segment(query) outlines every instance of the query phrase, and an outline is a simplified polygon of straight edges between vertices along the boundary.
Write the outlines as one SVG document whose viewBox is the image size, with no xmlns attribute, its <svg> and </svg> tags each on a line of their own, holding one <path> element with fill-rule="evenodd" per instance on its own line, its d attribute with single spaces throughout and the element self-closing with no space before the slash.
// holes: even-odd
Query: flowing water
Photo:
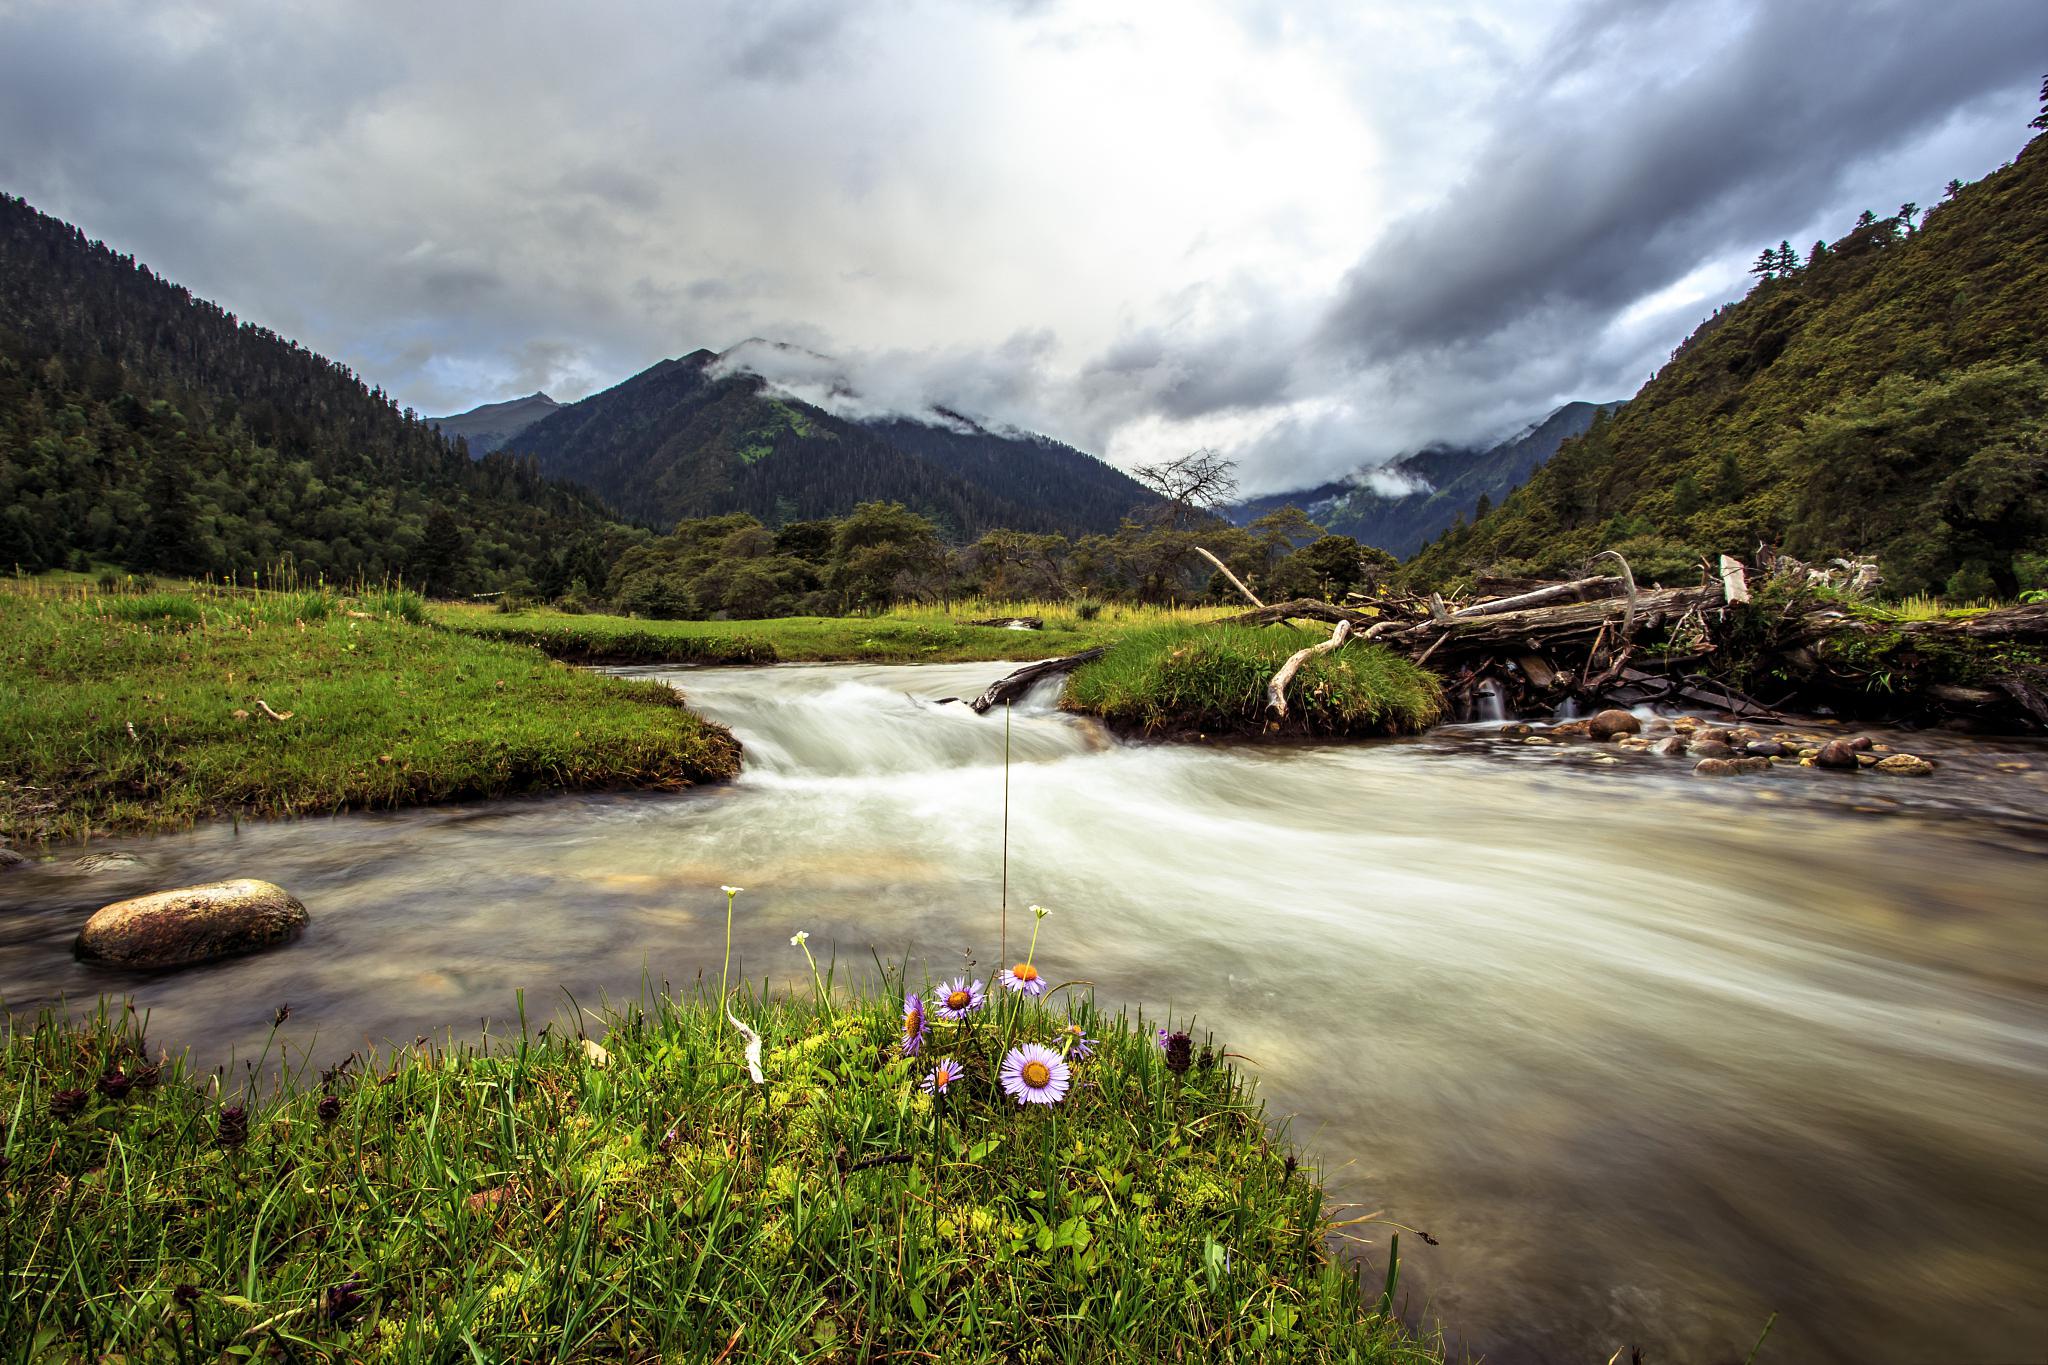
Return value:
<svg viewBox="0 0 2048 1365">
<path fill-rule="evenodd" d="M 1009 898 L 1054 906 L 1038 956 L 1053 977 L 1088 979 L 1102 1001 L 1191 1014 L 1242 1055 L 1342 1198 L 1434 1235 L 1401 1238 L 1407 1312 L 1492 1360 L 1598 1362 L 1635 1343 L 1650 1362 L 1741 1361 L 1771 1312 L 1781 1314 L 1759 1361 L 2022 1361 L 2048 1358 L 2048 758 L 2041 746 L 1918 737 L 1911 746 L 1944 766 L 1922 781 L 1800 771 L 1711 783 L 1645 754 L 1598 765 L 1593 746 L 1523 746 L 1477 730 L 1359 746 L 1198 748 L 1121 744 L 1040 698 L 1011 717 Z M 132 991 L 158 1040 L 253 1056 L 277 1003 L 292 1003 L 291 1035 L 319 1056 L 505 1018 L 522 986 L 533 1014 L 719 970 L 724 882 L 742 885 L 736 944 L 753 979 L 797 980 L 796 928 L 855 971 L 906 955 L 932 972 L 997 963 L 1005 720 L 934 701 L 979 690 L 1004 666 L 833 666 L 673 673 L 698 707 L 734 726 L 748 746 L 747 774 L 731 786 L 676 795 L 583 796 L 194 832 L 100 847 L 134 854 L 136 866 L 85 875 L 60 862 L 0 874 L 0 995 L 12 1008 Z M 313 926 L 292 948 L 159 978 L 113 975 L 72 962 L 68 942 L 89 910 L 121 894 L 235 875 L 274 879 L 307 901 Z M 1389 1228 L 1360 1225 L 1376 1261 Z"/>
</svg>

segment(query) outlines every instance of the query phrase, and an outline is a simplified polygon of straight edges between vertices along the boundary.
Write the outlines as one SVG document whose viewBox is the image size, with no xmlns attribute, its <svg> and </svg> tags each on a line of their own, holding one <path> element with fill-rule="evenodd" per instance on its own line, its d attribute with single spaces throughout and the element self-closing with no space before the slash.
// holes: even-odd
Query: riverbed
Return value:
<svg viewBox="0 0 2048 1365">
<path fill-rule="evenodd" d="M 1013 957 L 1034 901 L 1051 907 L 1037 957 L 1052 979 L 1088 981 L 1100 1001 L 1189 1019 L 1240 1055 L 1339 1199 L 1430 1234 L 1401 1239 L 1406 1313 L 1493 1361 L 1599 1361 L 1639 1344 L 1650 1362 L 1741 1360 L 1775 1311 L 1761 1362 L 2036 1360 L 2048 1344 L 2048 748 L 2024 741 L 1879 735 L 1941 765 L 1924 779 L 1798 770 L 1712 782 L 1678 761 L 1580 743 L 1530 747 L 1485 728 L 1341 747 L 1126 744 L 1038 695 L 1005 718 L 938 699 L 974 695 L 1005 665 L 821 666 L 662 672 L 747 744 L 746 773 L 733 785 L 672 795 L 592 795 L 235 827 L 94 845 L 136 863 L 84 874 L 67 858 L 0 874 L 0 997 L 12 1010 L 127 991 L 160 1041 L 214 1060 L 255 1057 L 280 1003 L 295 1047 L 328 1061 L 363 1043 L 502 1029 L 521 989 L 531 1017 L 718 975 L 725 884 L 741 885 L 734 946 L 749 978 L 794 984 L 805 970 L 788 937 L 801 928 L 845 976 L 905 957 L 931 973 L 999 967 L 1005 876 Z M 120 976 L 73 962 L 69 940 L 93 907 L 131 893 L 229 876 L 260 876 L 294 889 L 313 914 L 307 935 L 288 949 L 163 977 Z M 1391 1228 L 1369 1221 L 1351 1229 L 1377 1264 Z"/>
</svg>

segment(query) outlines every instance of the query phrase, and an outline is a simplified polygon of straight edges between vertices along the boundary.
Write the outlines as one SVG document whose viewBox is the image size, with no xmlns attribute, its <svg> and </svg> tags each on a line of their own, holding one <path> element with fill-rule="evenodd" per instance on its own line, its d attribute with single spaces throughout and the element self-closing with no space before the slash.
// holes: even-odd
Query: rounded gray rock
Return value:
<svg viewBox="0 0 2048 1365">
<path fill-rule="evenodd" d="M 122 967 L 151 970 L 186 966 L 268 947 L 292 938 L 309 922 L 306 910 L 298 899 L 274 884 L 254 879 L 238 879 L 153 893 L 110 904 L 92 914 L 74 944 L 79 957 Z"/>
<path fill-rule="evenodd" d="M 1589 736 L 1597 740 L 1607 740 L 1623 735 L 1632 735 L 1641 732 L 1641 721 L 1628 710 L 1613 708 L 1601 711 L 1591 718 L 1588 727 Z"/>
</svg>

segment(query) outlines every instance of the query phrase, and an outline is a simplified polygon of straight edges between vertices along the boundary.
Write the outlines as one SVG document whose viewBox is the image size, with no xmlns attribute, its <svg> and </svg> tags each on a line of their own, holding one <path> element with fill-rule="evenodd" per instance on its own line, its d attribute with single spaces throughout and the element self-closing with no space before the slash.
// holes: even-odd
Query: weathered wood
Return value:
<svg viewBox="0 0 2048 1365">
<path fill-rule="evenodd" d="M 1256 609 L 1265 605 L 1228 567 L 1222 560 L 1205 548 L 1197 546 L 1195 551 L 1209 561 Z"/>
<path fill-rule="evenodd" d="M 1469 606 L 1451 614 L 1454 619 L 1463 619 L 1525 609 L 1554 602 L 1595 600 L 1619 594 L 1620 586 L 1618 580 L 1603 575 L 1561 583 L 1557 583 L 1512 597 L 1499 598 Z"/>
<path fill-rule="evenodd" d="M 967 623 L 975 626 L 1014 629 L 1041 630 L 1044 624 L 1043 618 L 1032 616 L 1021 617 L 996 617 L 977 620 Z"/>
<path fill-rule="evenodd" d="M 1030 664 L 996 681 L 969 704 L 976 713 L 985 713 L 994 706 L 1015 699 L 1044 678 L 1068 672 L 1103 655 L 1107 647 L 1096 647 L 1076 654 Z"/>
<path fill-rule="evenodd" d="M 1726 554 L 1721 554 L 1718 561 L 1724 599 L 1728 604 L 1749 603 L 1751 597 L 1746 578 L 1746 571 L 1741 562 Z"/>
<path fill-rule="evenodd" d="M 1342 647 L 1351 636 L 1352 628 L 1349 621 L 1339 620 L 1328 640 L 1302 649 L 1291 655 L 1269 681 L 1267 692 L 1267 704 L 1277 721 L 1284 721 L 1287 714 L 1285 690 L 1298 671 L 1309 658 L 1325 654 Z"/>
<path fill-rule="evenodd" d="M 1218 621 L 1213 624 L 1253 626 L 1273 624 L 1290 619 L 1312 619 L 1330 622 L 1349 621 L 1356 629 L 1363 629 L 1375 623 L 1376 618 L 1367 614 L 1340 607 L 1317 599 L 1292 599 Z"/>
<path fill-rule="evenodd" d="M 1602 629 L 1625 622 L 1629 603 L 1612 598 L 1585 602 L 1570 602 L 1484 616 L 1460 616 L 1401 625 L 1384 637 L 1388 645 L 1417 652 L 1444 631 L 1451 636 L 1442 649 L 1451 656 L 1479 651 L 1519 654 L 1551 650 L 1562 643 L 1594 640 Z M 1695 607 L 1716 609 L 1722 605 L 1718 584 L 1700 588 L 1654 590 L 1639 594 L 1639 604 L 1645 616 L 1653 612 L 1672 620 Z"/>
<path fill-rule="evenodd" d="M 1532 686 L 1540 690 L 1549 690 L 1557 680 L 1557 672 L 1547 660 L 1537 654 L 1523 654 L 1517 659 L 1517 663 L 1525 677 Z"/>
</svg>

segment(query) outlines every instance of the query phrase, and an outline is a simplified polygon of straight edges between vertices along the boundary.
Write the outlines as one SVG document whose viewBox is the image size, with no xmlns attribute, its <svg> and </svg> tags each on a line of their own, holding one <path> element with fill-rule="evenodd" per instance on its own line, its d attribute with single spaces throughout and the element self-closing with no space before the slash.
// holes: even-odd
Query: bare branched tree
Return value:
<svg viewBox="0 0 2048 1365">
<path fill-rule="evenodd" d="M 1165 462 L 1135 467 L 1132 476 L 1158 495 L 1165 502 L 1164 517 L 1173 529 L 1184 529 L 1196 523 L 1204 513 L 1213 513 L 1233 500 L 1237 490 L 1236 465 L 1213 448 L 1203 448 Z"/>
</svg>

